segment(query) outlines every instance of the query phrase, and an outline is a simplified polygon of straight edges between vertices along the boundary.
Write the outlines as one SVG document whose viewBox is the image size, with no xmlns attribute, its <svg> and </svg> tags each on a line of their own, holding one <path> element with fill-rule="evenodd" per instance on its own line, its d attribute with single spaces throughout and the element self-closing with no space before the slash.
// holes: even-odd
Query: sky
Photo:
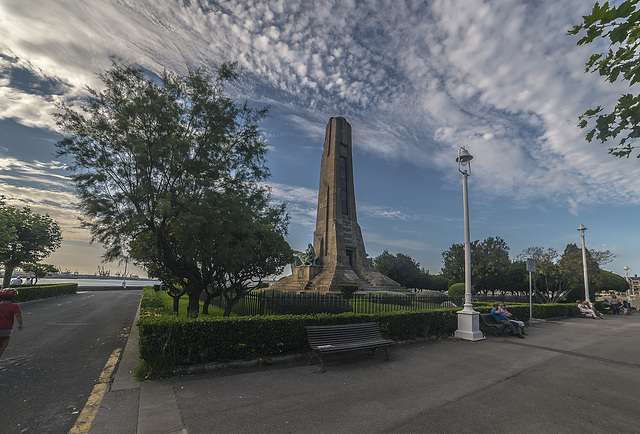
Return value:
<svg viewBox="0 0 640 434">
<path fill-rule="evenodd" d="M 112 61 L 143 68 L 156 75 L 164 69 L 184 74 L 192 67 L 214 72 L 222 62 L 237 61 L 240 77 L 228 90 L 229 94 L 258 108 L 270 106 L 270 117 L 260 123 L 270 150 L 268 160 L 273 202 L 286 202 L 291 219 L 287 240 L 294 249 L 303 251 L 313 239 L 324 129 L 331 116 L 344 116 L 352 126 L 353 158 L 357 210 L 367 252 L 372 258 L 385 251 L 408 254 L 433 274 L 441 272 L 443 252 L 463 240 L 462 178 L 454 159 L 462 145 L 474 156 L 468 181 L 471 241 L 499 236 L 508 244 L 512 260 L 529 246 L 553 247 L 561 253 L 568 243 L 582 243 L 577 228 L 584 223 L 587 249 L 610 250 L 616 259 L 602 268 L 621 274 L 624 266 L 640 274 L 640 238 L 637 224 L 640 201 L 640 163 L 635 157 L 620 159 L 607 154 L 607 144 L 585 142 L 585 131 L 577 127 L 579 114 L 599 104 L 610 109 L 621 93 L 630 91 L 626 83 L 607 83 L 600 75 L 584 73 L 584 63 L 600 46 L 576 46 L 577 37 L 566 34 L 593 6 L 588 0 L 440 0 L 428 1 L 282 0 L 180 1 L 134 0 L 3 0 L 0 4 L 0 192 L 12 206 L 28 206 L 57 220 L 63 230 L 63 246 L 44 261 L 69 270 L 93 274 L 100 265 L 115 272 L 124 266 L 100 263 L 103 246 L 90 243 L 90 233 L 79 226 L 80 209 L 64 163 L 55 157 L 55 143 L 63 137 L 51 117 L 58 101 L 73 105 L 87 95 L 86 87 L 102 88 L 96 73 L 109 68 Z"/>
</svg>

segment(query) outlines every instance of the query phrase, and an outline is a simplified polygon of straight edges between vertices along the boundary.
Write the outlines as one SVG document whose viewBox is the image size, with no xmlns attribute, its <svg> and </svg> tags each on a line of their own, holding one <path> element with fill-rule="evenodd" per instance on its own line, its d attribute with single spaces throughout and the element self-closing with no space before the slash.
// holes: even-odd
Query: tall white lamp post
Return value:
<svg viewBox="0 0 640 434">
<path fill-rule="evenodd" d="M 589 289 L 588 278 L 587 266 L 586 251 L 585 244 L 584 231 L 588 229 L 586 228 L 582 223 L 578 229 L 581 234 L 582 247 L 583 267 L 584 276 L 585 296 L 585 301 L 590 303 Z"/>
<path fill-rule="evenodd" d="M 456 160 L 458 164 L 458 170 L 462 174 L 463 184 L 464 235 L 465 237 L 465 299 L 464 308 L 458 312 L 458 328 L 455 333 L 455 337 L 467 340 L 476 341 L 484 339 L 483 333 L 479 330 L 479 312 L 473 310 L 471 298 L 471 260 L 470 243 L 469 222 L 468 193 L 467 178 L 471 175 L 470 162 L 473 157 L 463 146 L 459 150 Z"/>
</svg>

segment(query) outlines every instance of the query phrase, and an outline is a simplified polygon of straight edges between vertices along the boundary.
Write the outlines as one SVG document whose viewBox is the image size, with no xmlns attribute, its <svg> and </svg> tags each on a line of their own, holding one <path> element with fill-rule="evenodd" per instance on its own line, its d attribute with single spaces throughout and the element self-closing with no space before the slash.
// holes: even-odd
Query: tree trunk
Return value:
<svg viewBox="0 0 640 434">
<path fill-rule="evenodd" d="M 15 268 L 15 266 L 7 264 L 5 264 L 5 271 L 2 285 L 2 289 L 10 286 L 10 282 L 12 277 L 12 274 Z"/>
<path fill-rule="evenodd" d="M 178 316 L 179 310 L 179 302 L 182 295 L 182 294 L 175 296 L 171 294 L 168 294 L 172 297 L 173 301 L 173 310 Z"/>
<path fill-rule="evenodd" d="M 207 292 L 207 297 L 204 302 L 203 304 L 202 313 L 205 314 L 209 315 L 209 307 L 213 299 L 213 295 L 208 293 Z"/>
<path fill-rule="evenodd" d="M 229 303 L 226 304 L 225 309 L 223 315 L 225 317 L 229 317 L 233 306 L 233 304 Z"/>
<path fill-rule="evenodd" d="M 199 312 L 199 299 L 202 289 L 191 289 L 188 293 L 187 316 L 190 318 L 198 318 Z"/>
</svg>

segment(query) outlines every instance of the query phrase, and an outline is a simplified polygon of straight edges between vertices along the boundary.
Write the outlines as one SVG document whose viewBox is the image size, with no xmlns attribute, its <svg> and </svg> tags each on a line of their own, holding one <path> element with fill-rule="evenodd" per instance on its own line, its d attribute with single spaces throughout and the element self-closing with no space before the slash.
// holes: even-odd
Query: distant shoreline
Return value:
<svg viewBox="0 0 640 434">
<path fill-rule="evenodd" d="M 103 278 L 99 277 L 47 277 L 38 279 L 38 284 L 78 283 L 78 289 L 95 289 L 99 287 L 109 288 L 113 289 L 118 288 L 118 289 L 122 288 L 122 282 L 125 281 L 127 288 L 141 288 L 145 286 L 158 285 L 162 282 L 154 279 L 134 279 L 111 276 L 107 278 Z"/>
</svg>

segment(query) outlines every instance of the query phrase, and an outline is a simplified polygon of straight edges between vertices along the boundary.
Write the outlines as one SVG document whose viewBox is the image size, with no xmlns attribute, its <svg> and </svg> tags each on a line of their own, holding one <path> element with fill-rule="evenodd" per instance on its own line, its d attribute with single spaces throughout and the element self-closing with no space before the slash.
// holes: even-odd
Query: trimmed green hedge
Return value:
<svg viewBox="0 0 640 434">
<path fill-rule="evenodd" d="M 200 318 L 196 320 L 165 315 L 155 301 L 146 299 L 156 299 L 153 289 L 145 289 L 138 326 L 140 357 L 149 376 L 154 377 L 170 375 L 173 368 L 180 365 L 248 359 L 265 356 L 308 351 L 308 345 L 305 326 L 310 325 L 355 323 L 377 321 L 384 335 L 398 341 L 430 336 L 450 336 L 457 327 L 456 309 L 444 309 L 416 312 L 397 312 L 373 315 L 348 313 L 338 314 L 294 315 L 223 318 Z"/>
<path fill-rule="evenodd" d="M 400 311 L 376 314 L 355 314 L 351 313 L 329 314 L 264 316 L 220 318 L 205 318 L 191 319 L 167 315 L 167 310 L 157 298 L 152 288 L 146 288 L 142 299 L 140 319 L 138 323 L 140 358 L 149 377 L 160 377 L 170 375 L 175 366 L 249 359 L 309 351 L 305 325 L 328 325 L 376 321 L 384 336 L 397 341 L 403 341 L 432 336 L 451 336 L 457 328 L 457 312 L 461 308 L 414 311 Z M 551 305 L 534 305 L 534 316 L 538 318 L 578 316 L 576 304 L 555 304 Z M 522 320 L 529 319 L 529 304 L 509 304 L 507 309 Z M 473 308 L 481 312 L 490 312 L 491 303 L 476 303 Z"/>
<path fill-rule="evenodd" d="M 12 300 L 17 303 L 41 299 L 60 296 L 70 294 L 76 294 L 78 285 L 77 283 L 63 283 L 59 284 L 24 286 L 15 286 L 19 294 Z"/>
</svg>

